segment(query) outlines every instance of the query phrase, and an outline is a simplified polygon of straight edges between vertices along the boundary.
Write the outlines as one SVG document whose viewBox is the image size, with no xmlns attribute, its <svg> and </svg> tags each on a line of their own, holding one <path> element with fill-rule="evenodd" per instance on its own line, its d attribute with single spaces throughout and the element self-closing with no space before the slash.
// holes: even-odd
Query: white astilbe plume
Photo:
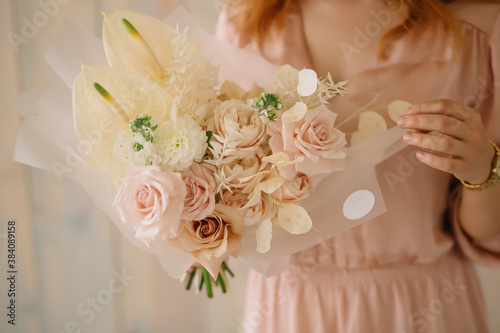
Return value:
<svg viewBox="0 0 500 333">
<path fill-rule="evenodd" d="M 217 97 L 214 88 L 217 83 L 218 67 L 213 66 L 205 59 L 201 56 L 199 42 L 187 38 L 187 28 L 181 33 L 177 28 L 177 35 L 171 40 L 172 52 L 171 51 L 172 64 L 166 69 L 169 73 L 165 77 L 163 84 L 171 96 L 178 96 L 177 107 L 180 116 L 189 116 L 193 118 L 203 118 L 203 115 L 196 114 L 205 110 L 201 107 Z"/>
</svg>

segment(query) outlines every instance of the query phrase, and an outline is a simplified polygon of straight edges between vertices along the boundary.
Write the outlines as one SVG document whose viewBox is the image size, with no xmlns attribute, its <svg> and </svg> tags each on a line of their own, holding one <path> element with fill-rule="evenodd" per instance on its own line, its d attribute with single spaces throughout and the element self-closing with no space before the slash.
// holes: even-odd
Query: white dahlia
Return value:
<svg viewBox="0 0 500 333">
<path fill-rule="evenodd" d="M 156 129 L 153 142 L 156 148 L 156 152 L 161 158 L 161 165 L 174 171 L 182 172 L 188 169 L 194 161 L 200 161 L 205 154 L 207 147 L 207 138 L 206 133 L 193 119 L 186 117 L 180 117 L 174 122 L 173 120 L 165 121 Z"/>
</svg>

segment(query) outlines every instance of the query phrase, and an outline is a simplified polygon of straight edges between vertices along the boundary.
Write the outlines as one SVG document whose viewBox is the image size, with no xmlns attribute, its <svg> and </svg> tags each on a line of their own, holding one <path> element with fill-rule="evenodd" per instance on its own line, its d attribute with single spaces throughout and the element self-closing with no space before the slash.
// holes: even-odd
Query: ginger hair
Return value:
<svg viewBox="0 0 500 333">
<path fill-rule="evenodd" d="M 444 30 L 449 41 L 454 39 L 461 45 L 461 37 L 459 29 L 455 22 L 451 12 L 445 5 L 455 0 L 384 0 L 388 7 L 396 12 L 399 16 L 401 20 L 401 24 L 387 32 L 381 39 L 379 46 L 379 53 L 384 56 L 383 50 L 386 41 L 393 36 L 409 30 L 423 23 L 430 23 L 435 24 Z M 232 0 L 227 7 L 229 13 L 235 12 L 238 17 L 238 22 L 236 28 L 238 32 L 246 31 L 261 45 L 268 39 L 270 30 L 273 25 L 279 31 L 282 29 L 288 12 L 300 0 Z"/>
</svg>

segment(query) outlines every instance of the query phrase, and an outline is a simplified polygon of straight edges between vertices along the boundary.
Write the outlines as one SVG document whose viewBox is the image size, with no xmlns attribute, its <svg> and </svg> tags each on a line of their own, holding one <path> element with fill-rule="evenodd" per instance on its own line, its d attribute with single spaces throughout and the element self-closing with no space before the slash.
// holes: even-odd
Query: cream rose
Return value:
<svg viewBox="0 0 500 333">
<path fill-rule="evenodd" d="M 241 217 L 236 209 L 220 204 L 216 204 L 213 212 L 203 219 L 196 221 L 184 221 L 177 238 L 169 240 L 169 244 L 192 254 L 201 265 L 216 279 L 222 262 L 230 255 L 237 257 L 241 246 L 241 237 L 243 222 Z"/>
<path fill-rule="evenodd" d="M 248 194 L 240 192 L 236 192 L 232 193 L 228 191 L 225 191 L 222 197 L 222 203 L 228 206 L 238 209 L 243 220 L 245 226 L 253 226 L 258 224 L 266 219 L 271 218 L 274 214 L 274 206 L 272 202 L 266 194 L 262 195 L 258 203 L 252 206 L 245 207 L 248 202 Z"/>
<path fill-rule="evenodd" d="M 223 164 L 221 165 L 222 171 L 226 178 L 229 179 L 228 184 L 234 188 L 243 188 L 250 184 L 254 178 L 260 172 L 268 168 L 268 164 L 262 161 L 262 157 L 264 157 L 264 153 L 261 147 L 258 147 L 256 151 L 239 157 L 233 158 L 234 157 L 229 158 L 227 164 L 224 159 L 222 160 Z"/>
<path fill-rule="evenodd" d="M 324 106 L 314 109 L 307 110 L 306 114 L 301 120 L 294 122 L 275 122 L 268 125 L 270 137 L 269 144 L 273 153 L 284 152 L 288 154 L 292 160 L 303 156 L 305 160 L 288 166 L 280 167 L 279 172 L 282 177 L 289 180 L 293 179 L 298 172 L 306 174 L 315 185 L 323 177 L 334 171 L 345 169 L 345 158 L 346 154 L 343 149 L 346 143 L 345 134 L 333 126 L 337 115 Z"/>
<path fill-rule="evenodd" d="M 215 184 L 212 176 L 210 170 L 196 163 L 193 163 L 188 171 L 183 173 L 182 177 L 186 186 L 187 193 L 184 202 L 184 208 L 182 216 L 182 219 L 187 220 L 200 220 L 204 218 L 213 211 L 215 204 L 215 198 L 214 194 Z"/>
<path fill-rule="evenodd" d="M 280 188 L 279 188 L 270 195 L 272 200 L 280 204 L 298 204 L 302 200 L 306 198 L 313 189 L 309 180 L 307 176 L 303 173 L 299 173 L 291 180 L 286 180 Z"/>
<path fill-rule="evenodd" d="M 182 179 L 180 174 L 171 172 L 162 172 L 158 166 L 152 166 L 134 165 L 132 164 L 127 167 L 127 175 L 123 180 L 122 184 L 115 198 L 113 205 L 118 211 L 123 222 L 131 225 L 136 232 L 135 237 L 147 246 L 150 246 L 159 239 L 163 240 L 177 236 L 179 228 L 186 195 L 186 187 Z"/>
<path fill-rule="evenodd" d="M 237 142 L 236 147 L 241 148 L 255 147 L 261 144 L 267 137 L 265 124 L 261 120 L 258 113 L 251 108 L 251 107 L 241 100 L 232 99 L 223 102 L 214 109 L 214 123 L 215 133 L 230 142 Z"/>
</svg>

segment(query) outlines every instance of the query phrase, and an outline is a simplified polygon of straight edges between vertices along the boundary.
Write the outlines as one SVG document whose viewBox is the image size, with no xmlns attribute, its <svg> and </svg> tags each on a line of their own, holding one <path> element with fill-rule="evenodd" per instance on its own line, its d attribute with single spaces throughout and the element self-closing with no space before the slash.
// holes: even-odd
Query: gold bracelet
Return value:
<svg viewBox="0 0 500 333">
<path fill-rule="evenodd" d="M 476 190 L 482 190 L 490 188 L 497 183 L 500 182 L 500 150 L 497 145 L 493 141 L 489 141 L 495 150 L 495 154 L 493 158 L 491 166 L 491 170 L 489 178 L 485 181 L 479 184 L 472 184 L 466 181 L 460 180 L 460 181 L 466 188 Z"/>
</svg>

